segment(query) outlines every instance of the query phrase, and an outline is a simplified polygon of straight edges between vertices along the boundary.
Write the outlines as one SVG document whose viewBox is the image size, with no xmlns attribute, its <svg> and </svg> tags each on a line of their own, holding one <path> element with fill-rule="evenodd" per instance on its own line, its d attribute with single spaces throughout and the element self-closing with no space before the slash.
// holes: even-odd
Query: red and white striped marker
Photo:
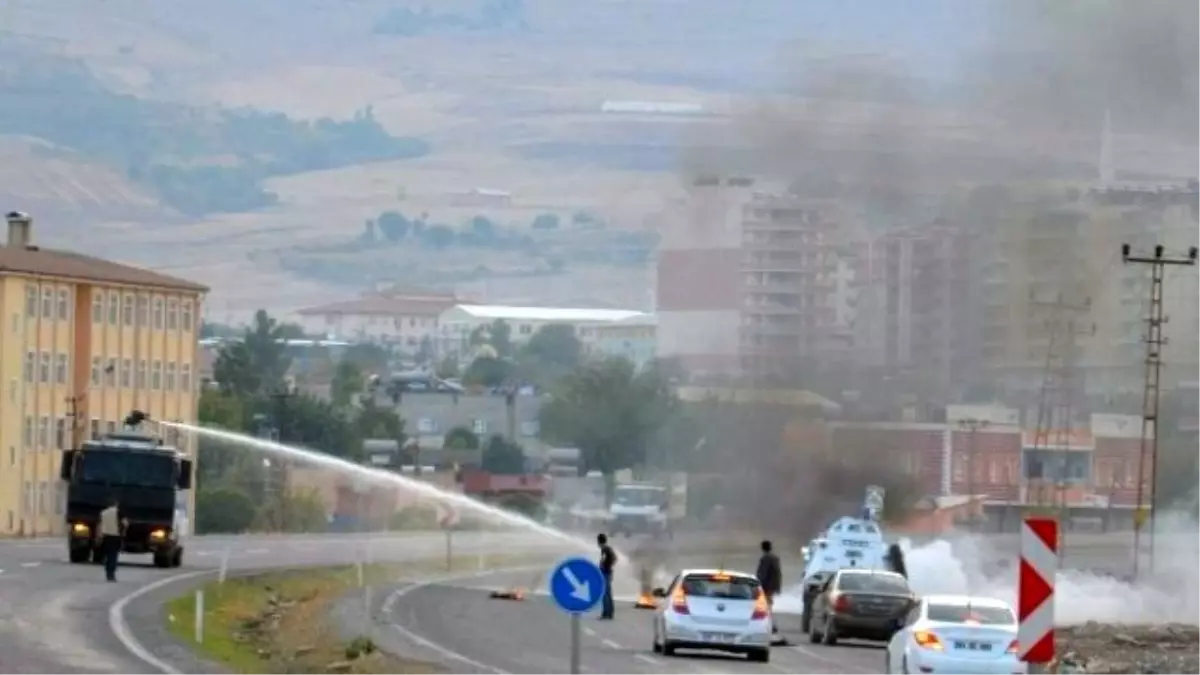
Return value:
<svg viewBox="0 0 1200 675">
<path fill-rule="evenodd" d="M 1058 564 L 1058 524 L 1056 520 L 1047 518 L 1026 518 L 1023 523 L 1020 540 L 1020 554 L 1018 588 L 1018 613 L 1019 619 L 1018 642 L 1022 662 L 1040 664 L 1049 663 L 1055 657 L 1054 628 L 1054 587 Z"/>
</svg>

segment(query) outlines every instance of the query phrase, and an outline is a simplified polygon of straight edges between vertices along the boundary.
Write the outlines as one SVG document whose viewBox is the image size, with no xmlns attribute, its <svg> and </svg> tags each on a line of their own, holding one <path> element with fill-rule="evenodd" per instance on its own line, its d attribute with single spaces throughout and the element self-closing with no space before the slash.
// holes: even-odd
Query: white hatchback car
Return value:
<svg viewBox="0 0 1200 675">
<path fill-rule="evenodd" d="M 751 574 L 712 569 L 685 569 L 678 574 L 666 590 L 657 589 L 655 595 L 662 598 L 654 620 L 654 652 L 672 656 L 678 649 L 709 650 L 746 654 L 751 661 L 769 662 L 772 633 L 772 618 L 769 603 L 757 579 Z"/>
<path fill-rule="evenodd" d="M 887 648 L 887 673 L 952 673 L 964 675 L 1023 675 L 1028 672 L 1027 664 L 1019 660 L 1017 645 L 1018 622 L 1010 604 L 994 598 L 960 595 L 932 595 L 922 597 L 906 617 L 904 625 L 891 639 Z"/>
</svg>

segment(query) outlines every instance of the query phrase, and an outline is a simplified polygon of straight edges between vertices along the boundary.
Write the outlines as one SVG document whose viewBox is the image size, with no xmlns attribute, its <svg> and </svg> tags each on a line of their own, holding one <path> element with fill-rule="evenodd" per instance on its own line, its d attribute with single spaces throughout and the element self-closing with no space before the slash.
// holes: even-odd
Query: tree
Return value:
<svg viewBox="0 0 1200 675">
<path fill-rule="evenodd" d="M 515 367 L 512 361 L 488 355 L 481 355 L 473 360 L 464 372 L 462 379 L 464 384 L 495 388 L 504 385 L 512 377 Z"/>
<path fill-rule="evenodd" d="M 399 212 L 390 210 L 381 213 L 375 221 L 378 229 L 389 242 L 396 242 L 405 238 L 411 228 L 411 224 L 409 220 Z"/>
<path fill-rule="evenodd" d="M 526 470 L 526 460 L 523 448 L 518 444 L 508 440 L 499 434 L 495 434 L 490 437 L 481 457 L 481 468 L 489 473 L 504 475 L 515 475 L 524 474 Z"/>
<path fill-rule="evenodd" d="M 473 431 L 463 426 L 454 426 L 445 435 L 443 441 L 443 447 L 448 449 L 471 450 L 477 450 L 480 446 L 480 439 Z"/>
<path fill-rule="evenodd" d="M 550 382 L 577 367 L 583 359 L 583 345 L 576 336 L 574 327 L 567 324 L 548 324 L 540 328 L 529 340 L 522 350 L 522 370 L 530 374 L 530 379 Z M 537 378 L 534 374 L 542 376 Z"/>
<path fill-rule="evenodd" d="M 420 235 L 421 243 L 426 247 L 439 250 L 444 249 L 452 245 L 456 238 L 456 232 L 450 227 L 443 224 L 436 224 L 424 227 Z"/>
<path fill-rule="evenodd" d="M 548 441 L 577 447 L 581 453 L 580 475 L 592 470 L 600 471 L 606 478 L 606 498 L 611 501 L 614 472 L 642 465 L 652 438 L 675 411 L 678 402 L 661 372 L 652 367 L 638 371 L 630 361 L 619 357 L 608 358 L 585 364 L 561 379 L 540 411 L 541 433 Z"/>
<path fill-rule="evenodd" d="M 542 213 L 535 217 L 530 226 L 534 229 L 545 230 L 558 229 L 560 220 L 556 214 L 550 213 Z"/>
<path fill-rule="evenodd" d="M 218 487 L 198 490 L 196 497 L 196 534 L 238 534 L 247 530 L 255 518 L 257 509 L 254 501 L 243 491 L 228 487 Z"/>
<path fill-rule="evenodd" d="M 222 390 L 244 396 L 264 393 L 280 387 L 291 364 L 291 359 L 286 353 L 285 340 L 293 338 L 298 327 L 279 323 L 268 315 L 265 310 L 258 310 L 252 325 L 245 330 L 241 340 L 222 347 L 214 364 L 214 376 Z"/>
<path fill-rule="evenodd" d="M 443 358 L 436 366 L 435 373 L 438 378 L 445 379 L 456 378 L 460 376 L 460 372 L 459 361 L 455 355 L 451 354 Z"/>
<path fill-rule="evenodd" d="M 511 326 L 502 319 L 497 319 L 490 324 L 482 325 L 474 329 L 469 336 L 469 341 L 472 346 L 477 347 L 488 345 L 494 350 L 495 356 L 502 359 L 512 356 L 514 351 L 511 336 Z"/>
<path fill-rule="evenodd" d="M 366 382 L 358 365 L 344 357 L 337 365 L 330 386 L 330 393 L 333 404 L 336 408 L 345 408 L 353 401 L 356 396 L 362 393 L 365 389 Z"/>
<path fill-rule="evenodd" d="M 375 374 L 380 373 L 387 369 L 390 359 L 390 355 L 387 349 L 379 345 L 368 343 L 359 343 L 348 346 L 342 355 L 341 360 L 353 362 L 364 374 Z"/>
</svg>

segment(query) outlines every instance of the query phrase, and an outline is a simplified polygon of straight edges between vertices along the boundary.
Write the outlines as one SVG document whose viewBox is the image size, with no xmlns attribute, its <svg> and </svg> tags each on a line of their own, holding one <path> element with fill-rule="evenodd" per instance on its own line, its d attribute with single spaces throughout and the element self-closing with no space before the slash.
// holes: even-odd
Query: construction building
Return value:
<svg viewBox="0 0 1200 675">
<path fill-rule="evenodd" d="M 142 410 L 152 418 L 195 423 L 197 414 L 199 317 L 205 286 L 155 272 L 68 251 L 41 248 L 34 243 L 33 220 L 21 213 L 8 214 L 7 241 L 0 249 L 0 305 L 5 327 L 0 344 L 0 380 L 6 382 L 5 404 L 0 411 L 0 536 L 43 536 L 62 532 L 65 491 L 58 478 L 62 449 L 78 447 L 84 439 L 117 429 L 131 410 Z M 195 456 L 194 439 L 169 434 L 164 440 Z M 189 494 L 189 511 L 195 503 Z"/>
</svg>

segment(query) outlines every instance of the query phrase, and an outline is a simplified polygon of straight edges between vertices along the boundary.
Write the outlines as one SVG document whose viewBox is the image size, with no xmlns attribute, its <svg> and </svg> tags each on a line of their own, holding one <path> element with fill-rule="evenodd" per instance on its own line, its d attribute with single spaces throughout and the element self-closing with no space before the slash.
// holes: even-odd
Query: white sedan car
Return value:
<svg viewBox="0 0 1200 675">
<path fill-rule="evenodd" d="M 1013 609 L 1008 603 L 992 598 L 958 595 L 932 595 L 921 598 L 905 619 L 904 627 L 891 638 L 887 648 L 887 673 L 952 673 L 964 675 L 1023 675 L 1028 672 L 1027 665 L 1019 660 L 1017 642 L 1018 623 Z"/>
<path fill-rule="evenodd" d="M 710 650 L 746 654 L 751 661 L 769 662 L 772 633 L 772 620 L 770 606 L 758 581 L 753 575 L 714 569 L 687 569 L 680 572 L 666 590 L 656 589 L 655 594 L 662 599 L 655 615 L 653 648 L 655 652 L 671 656 L 679 649 Z"/>
</svg>

